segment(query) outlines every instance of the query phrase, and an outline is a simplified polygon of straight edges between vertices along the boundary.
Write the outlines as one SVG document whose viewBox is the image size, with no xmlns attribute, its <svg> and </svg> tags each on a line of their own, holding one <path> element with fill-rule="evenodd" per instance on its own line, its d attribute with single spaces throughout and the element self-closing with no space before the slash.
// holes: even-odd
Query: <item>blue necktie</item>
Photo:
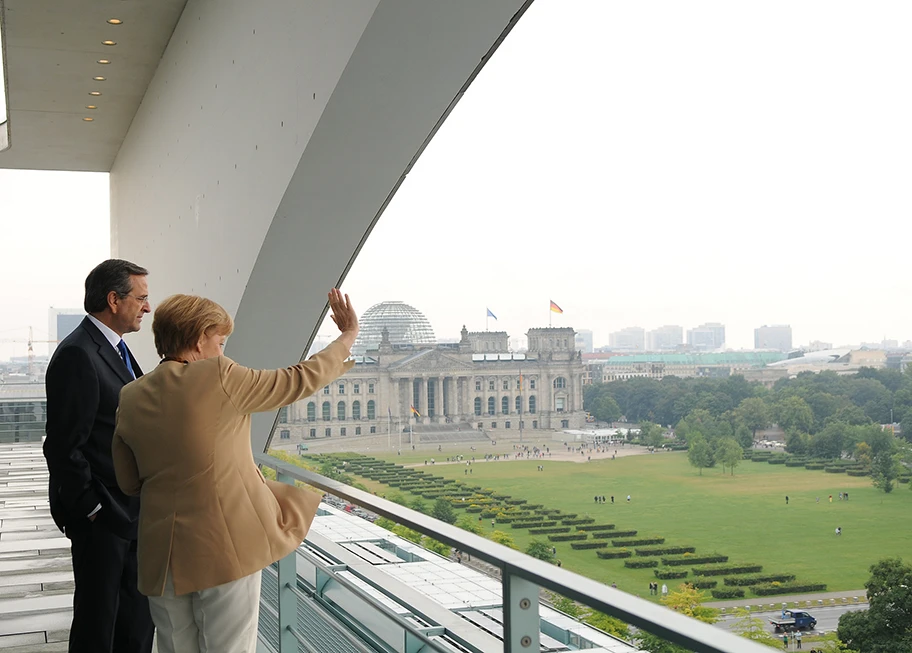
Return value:
<svg viewBox="0 0 912 653">
<path fill-rule="evenodd" d="M 121 339 L 118 344 L 117 347 L 126 365 L 128 372 L 134 380 L 136 376 L 133 369 L 128 351 L 124 341 Z"/>
</svg>

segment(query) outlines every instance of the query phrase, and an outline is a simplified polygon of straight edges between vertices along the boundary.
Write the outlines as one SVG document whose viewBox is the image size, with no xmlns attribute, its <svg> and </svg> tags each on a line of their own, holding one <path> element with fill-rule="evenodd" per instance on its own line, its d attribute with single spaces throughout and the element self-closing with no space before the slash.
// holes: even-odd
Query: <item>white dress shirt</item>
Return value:
<svg viewBox="0 0 912 653">
<path fill-rule="evenodd" d="M 117 353 L 118 357 L 122 357 L 118 344 L 123 338 L 115 332 L 109 327 L 93 316 L 88 314 L 88 319 L 94 324 L 110 343 Z M 102 506 L 100 503 L 86 516 L 91 518 L 94 515 L 101 510 Z"/>
</svg>

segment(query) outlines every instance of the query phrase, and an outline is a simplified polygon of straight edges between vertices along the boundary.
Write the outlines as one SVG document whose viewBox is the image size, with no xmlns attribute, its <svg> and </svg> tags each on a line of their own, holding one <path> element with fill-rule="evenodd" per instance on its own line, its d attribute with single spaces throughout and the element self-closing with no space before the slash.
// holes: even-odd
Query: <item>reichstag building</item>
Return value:
<svg viewBox="0 0 912 653">
<path fill-rule="evenodd" d="M 276 444 L 328 437 L 413 433 L 414 441 L 421 441 L 423 434 L 461 433 L 477 438 L 479 430 L 492 437 L 523 429 L 580 429 L 585 423 L 582 392 L 584 368 L 579 351 L 575 351 L 573 328 L 534 328 L 527 331 L 528 352 L 511 353 L 507 332 L 470 332 L 463 326 L 459 342 L 437 343 L 432 325 L 420 311 L 402 302 L 383 302 L 368 309 L 361 318 L 361 332 L 352 353 L 357 364 L 336 382 L 311 397 L 282 410 L 276 434 Z"/>
</svg>

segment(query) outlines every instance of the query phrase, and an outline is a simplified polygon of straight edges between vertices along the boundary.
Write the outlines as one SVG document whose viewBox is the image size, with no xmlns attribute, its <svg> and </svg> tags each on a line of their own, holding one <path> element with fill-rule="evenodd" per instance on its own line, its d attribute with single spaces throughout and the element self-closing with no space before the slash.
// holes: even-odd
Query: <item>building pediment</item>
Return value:
<svg viewBox="0 0 912 653">
<path fill-rule="evenodd" d="M 421 373 L 431 374 L 440 372 L 455 373 L 472 373 L 475 369 L 471 363 L 462 360 L 452 355 L 436 350 L 426 350 L 399 361 L 389 366 L 390 372 Z"/>
</svg>

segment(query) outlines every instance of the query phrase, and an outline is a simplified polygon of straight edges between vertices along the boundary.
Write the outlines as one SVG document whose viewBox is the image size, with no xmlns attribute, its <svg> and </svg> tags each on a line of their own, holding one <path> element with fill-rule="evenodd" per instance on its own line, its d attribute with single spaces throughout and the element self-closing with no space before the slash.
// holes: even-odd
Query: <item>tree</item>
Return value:
<svg viewBox="0 0 912 653">
<path fill-rule="evenodd" d="M 688 459 L 691 465 L 698 468 L 702 476 L 702 469 L 714 466 L 713 451 L 702 435 L 696 433 L 691 436 L 688 448 Z"/>
<path fill-rule="evenodd" d="M 484 531 L 478 526 L 476 521 L 464 515 L 459 517 L 455 524 L 457 527 L 477 535 L 483 535 Z"/>
<path fill-rule="evenodd" d="M 438 554 L 444 557 L 449 557 L 452 548 L 446 544 L 425 536 L 420 541 L 421 546 Z"/>
<path fill-rule="evenodd" d="M 586 623 L 607 633 L 625 640 L 630 640 L 630 633 L 628 625 L 621 620 L 598 611 L 593 610 L 589 610 L 582 620 Z"/>
<path fill-rule="evenodd" d="M 731 475 L 734 476 L 734 469 L 740 462 L 743 458 L 743 449 L 734 438 L 725 438 L 719 442 L 716 451 L 716 458 L 723 463 L 723 473 L 725 464 L 730 467 Z"/>
<path fill-rule="evenodd" d="M 443 498 L 438 498 L 434 503 L 431 514 L 434 518 L 449 524 L 455 523 L 457 519 L 456 513 L 450 501 Z"/>
<path fill-rule="evenodd" d="M 489 539 L 497 543 L 513 549 L 518 549 L 513 538 L 510 534 L 498 530 L 494 530 L 489 536 Z"/>
<path fill-rule="evenodd" d="M 780 640 L 767 631 L 767 625 L 765 620 L 754 617 L 748 609 L 744 608 L 735 608 L 735 613 L 736 619 L 731 630 L 742 637 L 770 646 L 779 646 Z"/>
<path fill-rule="evenodd" d="M 580 605 L 571 599 L 562 595 L 555 593 L 551 593 L 551 603 L 555 609 L 568 615 L 575 618 L 579 618 L 584 615 L 585 609 Z"/>
<path fill-rule="evenodd" d="M 654 634 L 644 631 L 640 631 L 632 638 L 640 649 L 654 653 L 691 653 L 689 649 L 671 643 Z"/>
<path fill-rule="evenodd" d="M 871 467 L 873 460 L 871 448 L 866 442 L 861 442 L 856 445 L 854 457 L 858 464 L 867 469 Z"/>
<path fill-rule="evenodd" d="M 417 544 L 420 543 L 423 536 L 420 532 L 407 528 L 406 526 L 397 524 L 391 529 L 393 533 L 405 539 Z"/>
<path fill-rule="evenodd" d="M 791 430 L 786 435 L 786 451 L 791 454 L 806 454 L 810 449 L 811 438 L 808 434 L 795 430 Z"/>
<path fill-rule="evenodd" d="M 770 410 L 764 400 L 756 397 L 750 397 L 743 400 L 738 406 L 735 412 L 743 419 L 747 427 L 751 430 L 753 438 L 756 438 L 756 432 L 769 426 L 771 422 Z"/>
<path fill-rule="evenodd" d="M 901 559 L 890 558 L 879 561 L 871 567 L 871 577 L 866 584 L 869 609 L 845 613 L 840 618 L 837 633 L 840 640 L 859 653 L 893 653 L 912 650 L 912 566 L 903 563 Z"/>
<path fill-rule="evenodd" d="M 408 506 L 413 510 L 426 514 L 427 514 L 428 510 L 426 502 L 420 497 L 417 497 L 413 500 L 412 500 Z"/>
<path fill-rule="evenodd" d="M 777 409 L 779 426 L 785 431 L 793 429 L 805 432 L 810 432 L 813 425 L 813 412 L 809 405 L 802 398 L 795 396 L 788 397 L 778 404 Z"/>
<path fill-rule="evenodd" d="M 604 422 L 614 422 L 621 418 L 622 412 L 620 407 L 614 398 L 609 395 L 605 395 L 595 399 L 592 403 L 590 412 L 596 420 Z"/>
<path fill-rule="evenodd" d="M 874 457 L 872 465 L 872 476 L 874 486 L 886 493 L 891 493 L 894 487 L 894 483 L 900 474 L 901 468 L 893 453 L 884 451 Z"/>
<path fill-rule="evenodd" d="M 640 441 L 645 445 L 658 448 L 662 446 L 664 439 L 663 429 L 658 425 L 648 421 L 640 423 Z"/>
<path fill-rule="evenodd" d="M 525 553 L 530 556 L 548 562 L 553 562 L 554 558 L 551 546 L 541 540 L 533 539 L 527 547 Z"/>
<path fill-rule="evenodd" d="M 691 584 L 685 583 L 661 598 L 660 602 L 665 606 L 685 615 L 710 624 L 715 623 L 718 619 L 718 610 L 712 608 L 704 607 L 702 604 L 705 599 L 705 595 Z"/>
</svg>

